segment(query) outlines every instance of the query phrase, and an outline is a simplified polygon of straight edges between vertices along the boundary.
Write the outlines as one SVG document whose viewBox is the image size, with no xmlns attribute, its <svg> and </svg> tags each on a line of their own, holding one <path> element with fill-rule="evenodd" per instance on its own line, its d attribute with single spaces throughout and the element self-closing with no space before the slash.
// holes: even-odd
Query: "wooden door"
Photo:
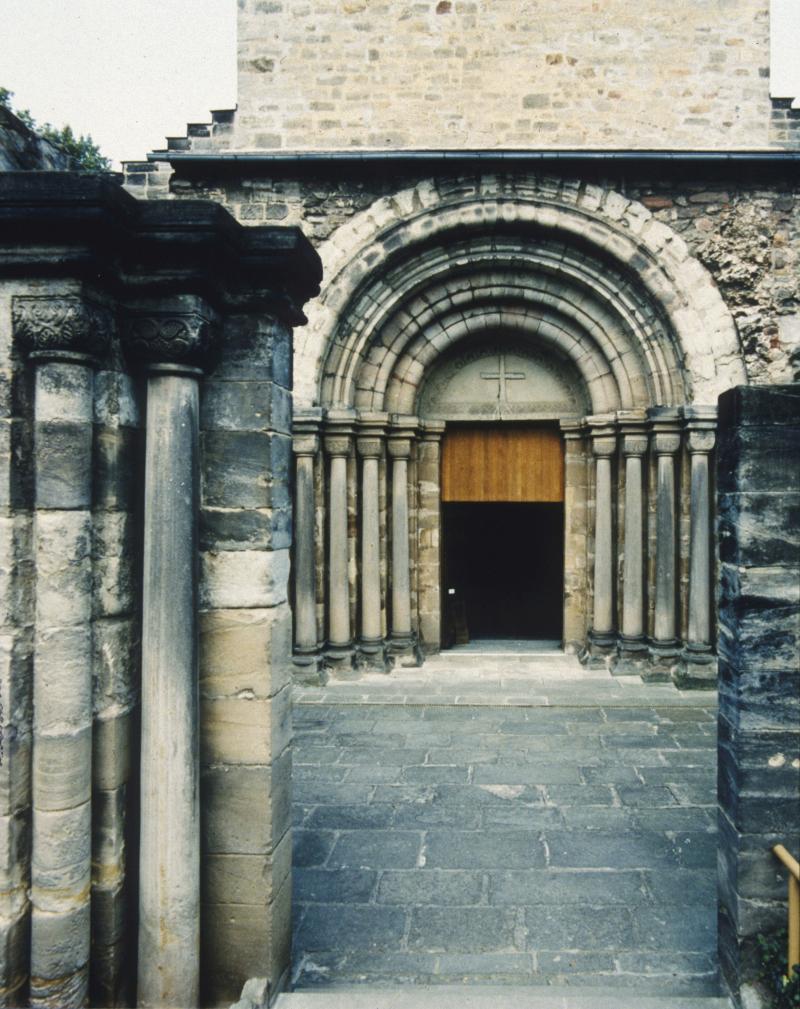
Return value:
<svg viewBox="0 0 800 1009">
<path fill-rule="evenodd" d="M 442 461 L 442 502 L 564 502 L 564 456 L 560 432 L 557 428 L 527 425 L 483 425 L 448 426 L 443 442 Z"/>
</svg>

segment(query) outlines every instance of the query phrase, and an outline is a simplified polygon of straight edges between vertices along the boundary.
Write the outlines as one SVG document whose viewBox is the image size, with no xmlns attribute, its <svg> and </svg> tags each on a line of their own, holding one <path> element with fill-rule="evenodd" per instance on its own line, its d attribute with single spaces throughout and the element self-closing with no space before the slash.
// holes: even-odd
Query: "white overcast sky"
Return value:
<svg viewBox="0 0 800 1009">
<path fill-rule="evenodd" d="M 0 85 L 14 92 L 13 107 L 29 110 L 39 122 L 50 122 L 57 127 L 69 123 L 78 134 L 89 134 L 113 162 L 143 158 L 149 150 L 163 146 L 166 135 L 183 135 L 187 122 L 206 122 L 212 109 L 234 108 L 236 97 L 236 0 L 0 0 Z M 773 95 L 796 98 L 800 90 L 800 60 L 797 53 L 800 36 L 800 0 L 771 0 L 773 37 Z"/>
<path fill-rule="evenodd" d="M 163 146 L 165 135 L 184 135 L 187 122 L 206 122 L 212 109 L 233 108 L 236 98 L 236 0 L 0 0 L 0 85 L 14 92 L 12 107 L 29 110 L 36 120 L 60 127 L 68 122 L 77 133 L 90 134 L 104 153 L 115 161 L 143 158 L 147 151 Z"/>
</svg>

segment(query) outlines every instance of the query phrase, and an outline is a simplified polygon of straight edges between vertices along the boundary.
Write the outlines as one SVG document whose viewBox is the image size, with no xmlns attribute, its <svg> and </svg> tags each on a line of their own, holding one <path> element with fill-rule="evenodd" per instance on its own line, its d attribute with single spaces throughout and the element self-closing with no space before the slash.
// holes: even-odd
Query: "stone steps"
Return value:
<svg viewBox="0 0 800 1009">
<path fill-rule="evenodd" d="M 338 986 L 324 990 L 284 993 L 276 1000 L 275 1009 L 731 1009 L 732 1004 L 727 998 L 672 995 L 643 995 L 607 988 L 579 988 L 516 986 L 437 986 L 409 985 L 404 987 L 387 988 L 371 986 Z"/>
</svg>

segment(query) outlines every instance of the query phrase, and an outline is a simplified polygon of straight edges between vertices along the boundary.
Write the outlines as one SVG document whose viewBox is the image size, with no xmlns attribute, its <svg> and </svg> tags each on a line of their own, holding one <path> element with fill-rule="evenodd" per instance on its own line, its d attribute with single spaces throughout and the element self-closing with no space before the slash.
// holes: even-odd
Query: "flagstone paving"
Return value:
<svg viewBox="0 0 800 1009">
<path fill-rule="evenodd" d="M 716 994 L 716 872 L 715 695 L 709 692 L 681 692 L 666 684 L 646 684 L 583 671 L 567 656 L 464 657 L 460 671 L 451 657 L 382 677 L 299 690 L 294 715 L 294 977 L 297 990 L 335 984 L 523 984 L 613 987 L 643 994 Z"/>
</svg>

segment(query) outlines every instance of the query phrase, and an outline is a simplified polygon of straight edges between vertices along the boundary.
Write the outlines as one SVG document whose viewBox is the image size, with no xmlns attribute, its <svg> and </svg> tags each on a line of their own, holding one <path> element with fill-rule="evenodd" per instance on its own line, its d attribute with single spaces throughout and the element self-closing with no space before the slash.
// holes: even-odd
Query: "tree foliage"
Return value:
<svg viewBox="0 0 800 1009">
<path fill-rule="evenodd" d="M 0 86 L 0 106 L 12 111 L 23 124 L 38 135 L 60 148 L 69 156 L 75 170 L 88 172 L 107 171 L 111 170 L 111 161 L 105 157 L 89 135 L 76 136 L 69 124 L 57 129 L 49 123 L 38 124 L 28 110 L 13 109 L 11 103 L 13 92 L 6 88 Z"/>
</svg>

